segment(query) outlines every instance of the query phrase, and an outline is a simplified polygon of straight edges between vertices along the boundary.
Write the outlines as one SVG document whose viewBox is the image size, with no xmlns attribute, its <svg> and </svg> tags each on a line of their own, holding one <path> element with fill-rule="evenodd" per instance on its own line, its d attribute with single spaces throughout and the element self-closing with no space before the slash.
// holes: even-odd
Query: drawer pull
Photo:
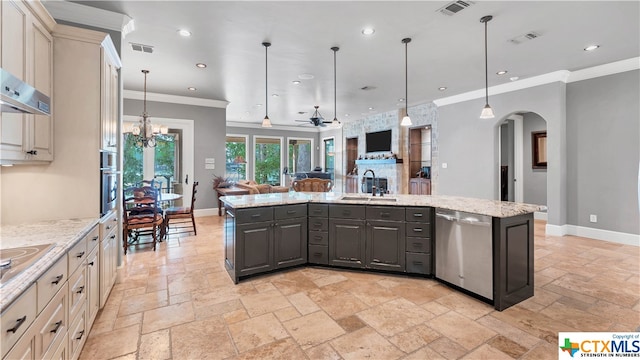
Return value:
<svg viewBox="0 0 640 360">
<path fill-rule="evenodd" d="M 26 321 L 27 317 L 26 315 L 16 320 L 16 323 L 13 328 L 8 329 L 6 332 L 11 332 L 15 334 L 19 327 Z"/>
<path fill-rule="evenodd" d="M 85 286 L 81 286 L 76 292 L 76 294 L 80 294 L 84 292 Z"/>
<path fill-rule="evenodd" d="M 322 210 L 318 209 L 313 210 L 313 213 L 316 214 L 321 214 L 322 212 Z"/>
<path fill-rule="evenodd" d="M 413 231 L 416 232 L 421 232 L 424 230 L 421 228 L 414 228 Z"/>
<path fill-rule="evenodd" d="M 79 332 L 79 336 L 75 338 L 77 339 L 75 340 L 81 340 L 85 332 L 84 330 L 83 330 Z"/>
<path fill-rule="evenodd" d="M 316 257 L 319 257 L 323 255 L 321 252 L 318 252 L 314 253 L 315 258 Z"/>
<path fill-rule="evenodd" d="M 418 247 L 421 248 L 423 244 L 419 242 L 414 242 L 413 245 L 414 247 Z"/>
<path fill-rule="evenodd" d="M 383 262 L 381 260 L 377 259 L 376 260 L 374 257 L 373 262 Z"/>
<path fill-rule="evenodd" d="M 98 236 L 94 236 L 92 239 L 92 241 L 97 241 L 99 237 Z"/>
<path fill-rule="evenodd" d="M 390 213 L 386 212 L 382 212 L 384 213 L 380 213 L 380 215 L 382 218 L 386 218 L 390 217 Z"/>
<path fill-rule="evenodd" d="M 288 209 L 287 214 L 294 214 L 298 212 L 294 210 L 293 210 L 289 210 Z"/>
<path fill-rule="evenodd" d="M 116 235 L 115 234 L 111 236 L 110 235 L 110 239 L 115 239 Z"/>
<path fill-rule="evenodd" d="M 93 266 L 94 264 L 94 262 L 92 261 L 88 263 L 89 266 Z"/>
<path fill-rule="evenodd" d="M 111 225 L 107 225 L 106 228 L 108 230 L 109 230 L 113 227 Z"/>
<path fill-rule="evenodd" d="M 63 321 L 61 320 L 57 322 L 56 321 L 54 329 L 49 332 L 53 333 L 57 333 L 57 332 L 62 325 Z"/>
<path fill-rule="evenodd" d="M 322 225 L 322 223 L 314 223 L 313 226 L 316 227 L 321 227 Z"/>
<path fill-rule="evenodd" d="M 79 253 L 75 256 L 78 258 L 82 258 L 84 256 L 85 252 L 83 251 Z"/>
<path fill-rule="evenodd" d="M 257 218 L 261 217 L 261 214 L 254 214 L 250 216 L 253 218 Z"/>
<path fill-rule="evenodd" d="M 355 261 L 359 261 L 359 259 L 355 258 L 351 258 L 348 260 Z"/>
<path fill-rule="evenodd" d="M 413 216 L 416 217 L 423 217 L 423 214 L 421 213 L 414 213 Z"/>
<path fill-rule="evenodd" d="M 343 215 L 350 215 L 351 213 L 351 211 L 349 210 L 344 210 L 343 213 Z"/>
<path fill-rule="evenodd" d="M 56 276 L 54 281 L 51 282 L 51 284 L 57 285 L 62 280 L 64 276 L 63 274 Z"/>
<path fill-rule="evenodd" d="M 313 237 L 315 238 L 313 239 L 318 240 L 322 240 L 323 237 L 318 235 L 317 235 Z"/>
<path fill-rule="evenodd" d="M 423 262 L 421 261 L 413 261 L 413 264 L 416 265 L 423 265 Z"/>
</svg>

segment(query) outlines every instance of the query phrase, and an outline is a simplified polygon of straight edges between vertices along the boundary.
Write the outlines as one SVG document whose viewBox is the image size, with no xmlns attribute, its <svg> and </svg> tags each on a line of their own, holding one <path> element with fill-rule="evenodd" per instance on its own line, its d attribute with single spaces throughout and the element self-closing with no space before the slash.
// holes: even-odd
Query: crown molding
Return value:
<svg viewBox="0 0 640 360">
<path fill-rule="evenodd" d="M 562 70 L 549 73 L 508 83 L 493 86 L 488 88 L 489 95 L 495 95 L 519 90 L 547 84 L 557 82 L 569 83 L 634 70 L 640 69 L 640 57 L 637 57 L 575 71 Z M 438 106 L 443 106 L 468 101 L 485 97 L 485 89 L 480 89 L 448 97 L 437 99 L 432 102 Z"/>
<path fill-rule="evenodd" d="M 640 69 L 640 57 L 636 57 L 611 63 L 575 71 L 571 73 L 567 82 L 569 83 L 579 81 L 610 75 L 618 73 Z"/>
<path fill-rule="evenodd" d="M 134 20 L 127 15 L 88 6 L 67 1 L 55 0 L 49 0 L 44 3 L 44 6 L 55 19 L 62 20 L 74 23 L 82 24 L 104 29 L 121 32 L 123 38 L 129 33 L 135 29 Z"/>
<path fill-rule="evenodd" d="M 228 101 L 209 99 L 198 98 L 182 96 L 147 92 L 147 100 L 168 103 L 173 103 L 187 105 L 200 106 L 216 108 L 226 108 L 229 103 Z M 144 100 L 144 93 L 139 91 L 127 90 L 123 90 L 123 99 Z"/>
<path fill-rule="evenodd" d="M 287 131 L 310 132 L 317 133 L 320 131 L 315 127 L 312 128 L 308 127 L 282 126 L 282 125 L 273 124 L 271 128 L 263 128 L 265 129 L 283 131 Z M 255 123 L 238 122 L 232 121 L 227 121 L 226 124 L 227 128 L 229 127 L 252 128 L 258 128 L 262 129 L 259 124 Z"/>
<path fill-rule="evenodd" d="M 40 1 L 28 1 L 24 3 L 29 7 L 32 12 L 40 21 L 46 28 L 49 32 L 53 31 L 56 24 L 55 20 L 45 7 Z"/>
</svg>

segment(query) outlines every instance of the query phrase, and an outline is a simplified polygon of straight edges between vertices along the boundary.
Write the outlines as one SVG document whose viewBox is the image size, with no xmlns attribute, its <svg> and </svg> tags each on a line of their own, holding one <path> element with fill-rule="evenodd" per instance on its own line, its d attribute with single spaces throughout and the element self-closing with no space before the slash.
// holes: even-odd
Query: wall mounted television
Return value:
<svg viewBox="0 0 640 360">
<path fill-rule="evenodd" d="M 392 130 L 388 130 L 366 133 L 366 153 L 377 152 L 391 152 L 391 141 Z"/>
</svg>

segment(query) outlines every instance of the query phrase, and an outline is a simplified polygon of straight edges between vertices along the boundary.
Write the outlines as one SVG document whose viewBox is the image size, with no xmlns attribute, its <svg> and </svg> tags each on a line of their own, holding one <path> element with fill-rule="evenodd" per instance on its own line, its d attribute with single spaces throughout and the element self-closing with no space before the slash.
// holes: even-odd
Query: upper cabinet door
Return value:
<svg viewBox="0 0 640 360">
<path fill-rule="evenodd" d="M 2 68 L 23 81 L 27 81 L 27 32 L 29 12 L 25 5 L 21 1 L 6 0 L 1 2 L 2 12 L 1 10 L 2 18 L 1 24 L 2 32 L 1 50 L 2 58 L 0 66 Z"/>
<path fill-rule="evenodd" d="M 30 36 L 32 40 L 30 45 L 33 49 L 32 70 L 32 79 L 30 81 L 36 89 L 51 97 L 53 84 L 52 81 L 52 65 L 53 43 L 52 37 L 48 31 L 32 16 Z M 30 122 L 29 151 L 32 151 L 32 160 L 49 161 L 53 160 L 53 120 L 52 116 L 40 115 L 28 115 L 34 119 Z"/>
</svg>

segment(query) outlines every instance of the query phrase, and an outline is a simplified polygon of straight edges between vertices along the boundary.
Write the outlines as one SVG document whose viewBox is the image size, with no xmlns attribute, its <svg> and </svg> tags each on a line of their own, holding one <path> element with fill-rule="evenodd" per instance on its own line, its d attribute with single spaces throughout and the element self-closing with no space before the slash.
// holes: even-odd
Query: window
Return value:
<svg viewBox="0 0 640 360">
<path fill-rule="evenodd" d="M 226 138 L 226 160 L 225 173 L 224 177 L 230 179 L 238 180 L 247 179 L 246 167 L 247 161 L 247 135 L 228 135 Z"/>
<path fill-rule="evenodd" d="M 313 139 L 303 138 L 288 138 L 288 170 L 290 173 L 303 172 L 308 172 L 312 170 L 313 156 Z"/>
<path fill-rule="evenodd" d="M 176 178 L 180 179 L 180 165 L 181 161 L 180 144 L 180 130 L 170 129 L 169 134 L 160 134 L 156 135 L 156 146 L 152 148 L 143 148 L 136 145 L 135 137 L 128 133 L 124 133 L 124 146 L 123 187 L 128 187 L 133 186 L 139 183 L 144 179 L 154 179 L 163 185 L 160 186 L 170 192 L 170 185 Z"/>
<path fill-rule="evenodd" d="M 335 169 L 335 138 L 323 138 L 324 152 L 324 171 L 328 173 L 334 173 Z"/>
<path fill-rule="evenodd" d="M 283 139 L 280 137 L 268 137 L 264 136 L 260 137 L 255 136 L 254 139 L 254 179 L 257 183 L 262 184 L 281 185 L 282 153 L 282 143 Z"/>
</svg>

